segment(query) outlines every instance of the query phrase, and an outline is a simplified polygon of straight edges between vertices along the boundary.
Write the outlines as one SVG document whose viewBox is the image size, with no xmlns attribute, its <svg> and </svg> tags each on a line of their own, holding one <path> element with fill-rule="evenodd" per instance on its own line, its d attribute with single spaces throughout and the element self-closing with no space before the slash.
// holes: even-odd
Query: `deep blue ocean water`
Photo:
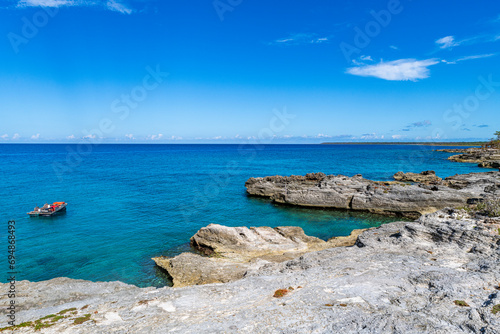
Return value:
<svg viewBox="0 0 500 334">
<path fill-rule="evenodd" d="M 415 172 L 434 169 L 440 178 L 460 173 L 488 171 L 471 164 L 450 162 L 445 159 L 452 154 L 433 152 L 437 147 L 422 146 L 378 145 L 269 145 L 263 146 L 241 145 L 118 145 L 104 144 L 92 146 L 90 152 L 73 153 L 84 147 L 63 144 L 15 145 L 0 145 L 0 196 L 3 200 L 2 223 L 0 229 L 0 249 L 4 250 L 5 260 L 0 261 L 1 282 L 7 279 L 7 221 L 14 219 L 16 223 L 18 280 L 41 281 L 61 276 L 96 281 L 110 281 L 117 280 L 140 286 L 162 286 L 167 284 L 165 275 L 155 267 L 151 258 L 160 255 L 173 255 L 189 250 L 189 238 L 202 227 L 212 223 L 234 226 L 301 226 L 307 234 L 326 239 L 335 236 L 348 235 L 352 229 L 371 227 L 396 220 L 394 218 L 353 212 L 286 207 L 271 204 L 268 200 L 246 197 L 244 183 L 250 177 L 277 175 L 302 175 L 311 171 L 351 176 L 360 172 L 366 178 L 389 181 L 396 171 Z M 47 218 L 30 218 L 25 214 L 35 206 L 64 200 L 69 203 L 67 212 L 57 217 Z"/>
</svg>

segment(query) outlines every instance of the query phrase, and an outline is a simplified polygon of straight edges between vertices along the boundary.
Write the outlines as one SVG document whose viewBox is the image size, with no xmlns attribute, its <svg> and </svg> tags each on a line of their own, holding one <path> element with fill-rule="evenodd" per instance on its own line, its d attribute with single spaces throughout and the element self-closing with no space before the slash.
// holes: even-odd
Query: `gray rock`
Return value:
<svg viewBox="0 0 500 334">
<path fill-rule="evenodd" d="M 314 178 L 309 174 L 305 176 L 250 178 L 245 185 L 249 195 L 268 197 L 275 202 L 292 205 L 365 211 L 383 214 L 394 214 L 409 217 L 417 217 L 423 214 L 433 212 L 446 207 L 457 207 L 465 205 L 470 198 L 480 196 L 481 192 L 474 193 L 465 187 L 459 190 L 440 185 L 431 187 L 423 184 L 411 185 L 399 182 L 378 182 L 365 179 L 359 175 L 353 177 L 318 174 Z"/>
<path fill-rule="evenodd" d="M 165 270 L 171 276 L 174 287 L 215 283 L 224 283 L 240 279 L 250 272 L 255 271 L 271 262 L 281 262 L 298 257 L 308 252 L 337 247 L 354 245 L 358 236 L 365 230 L 354 230 L 348 237 L 334 237 L 327 241 L 305 235 L 302 228 L 289 226 L 272 228 L 268 227 L 228 227 L 216 224 L 212 224 L 199 230 L 191 239 L 191 244 L 201 252 L 211 257 L 205 257 L 191 253 L 184 253 L 173 258 L 159 257 L 153 259 L 157 265 Z"/>
<path fill-rule="evenodd" d="M 401 172 L 397 172 L 393 177 L 396 181 L 409 182 L 413 182 L 427 184 L 439 184 L 442 180 L 441 178 L 437 177 L 434 171 L 423 171 L 425 172 L 417 173 L 410 173 L 412 172 L 405 173 Z"/>
<path fill-rule="evenodd" d="M 64 279 L 33 283 L 19 282 L 23 297 L 18 300 L 24 307 L 17 312 L 18 321 L 32 321 L 74 306 L 76 314 L 68 313 L 66 318 L 59 319 L 40 332 L 45 333 L 480 333 L 494 334 L 500 333 L 500 313 L 492 314 L 493 306 L 500 304 L 500 250 L 499 219 L 469 216 L 465 211 L 449 209 L 423 216 L 414 222 L 396 222 L 363 232 L 355 246 L 334 248 L 308 253 L 298 258 L 281 263 L 271 263 L 235 282 L 181 288 L 141 289 L 116 282 L 96 283 Z M 277 289 L 288 289 L 288 293 L 282 298 L 273 297 Z M 14 333 L 35 333 L 33 326 L 18 329 Z M 89 314 L 89 320 L 75 325 L 75 318 Z M 6 318 L 2 314 L 0 327 L 6 325 Z M 463 301 L 469 306 L 459 306 L 454 301 Z M 6 296 L 2 294 L 0 303 L 5 306 Z M 0 289 L 6 292 L 6 284 L 1 284 Z"/>
<path fill-rule="evenodd" d="M 477 163 L 479 167 L 490 168 L 500 168 L 500 150 L 492 148 L 469 148 L 467 149 L 449 149 L 439 150 L 437 151 L 456 153 L 461 153 L 461 154 L 450 156 L 448 160 L 456 162 Z"/>
</svg>

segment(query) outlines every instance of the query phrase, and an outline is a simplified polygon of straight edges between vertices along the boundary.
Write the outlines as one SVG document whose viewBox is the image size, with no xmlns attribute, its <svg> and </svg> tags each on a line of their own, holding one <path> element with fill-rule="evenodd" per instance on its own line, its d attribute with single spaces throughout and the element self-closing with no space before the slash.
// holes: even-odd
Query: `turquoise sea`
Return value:
<svg viewBox="0 0 500 334">
<path fill-rule="evenodd" d="M 84 148 L 77 145 L 55 144 L 0 144 L 0 196 L 3 200 L 2 223 L 0 230 L 0 247 L 7 257 L 7 221 L 16 220 L 17 260 L 18 280 L 41 281 L 61 276 L 96 281 L 120 281 L 141 286 L 163 286 L 169 283 L 164 274 L 153 265 L 152 256 L 173 255 L 189 250 L 189 239 L 198 229 L 211 223 L 233 226 L 277 226 L 284 225 L 301 226 L 307 234 L 326 239 L 335 236 L 348 235 L 352 229 L 372 227 L 396 219 L 362 213 L 286 207 L 271 204 L 268 200 L 246 197 L 244 183 L 248 178 L 271 175 L 299 175 L 311 172 L 351 175 L 361 173 L 366 178 L 389 181 L 396 171 L 415 172 L 434 169 L 440 178 L 460 173 L 487 171 L 472 164 L 448 162 L 448 153 L 432 152 L 438 147 L 387 145 L 123 145 L 102 144 Z M 30 218 L 25 214 L 35 206 L 64 200 L 69 203 L 67 212 L 57 217 L 47 218 Z M 6 260 L 0 263 L 2 283 L 7 277 L 8 265 Z"/>
</svg>

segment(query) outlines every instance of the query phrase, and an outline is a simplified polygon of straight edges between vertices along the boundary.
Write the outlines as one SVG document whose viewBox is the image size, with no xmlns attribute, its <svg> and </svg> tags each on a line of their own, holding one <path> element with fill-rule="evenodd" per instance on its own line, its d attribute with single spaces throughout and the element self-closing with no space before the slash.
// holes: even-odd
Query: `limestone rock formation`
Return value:
<svg viewBox="0 0 500 334">
<path fill-rule="evenodd" d="M 420 173 L 415 173 L 407 172 L 409 173 L 398 172 L 394 174 L 393 178 L 398 181 L 405 182 L 413 182 L 427 184 L 439 184 L 442 179 L 436 176 L 435 172 L 433 171 L 425 171 Z"/>
<path fill-rule="evenodd" d="M 453 153 L 461 153 L 461 154 L 450 156 L 447 160 L 458 162 L 477 163 L 479 167 L 490 168 L 500 168 L 500 150 L 492 148 L 470 148 L 466 149 L 447 149 L 437 150 L 437 151 Z"/>
<path fill-rule="evenodd" d="M 326 175 L 321 173 L 302 176 L 292 176 L 288 177 L 278 176 L 259 178 L 250 178 L 245 184 L 248 195 L 267 197 L 278 203 L 303 206 L 354 210 L 385 214 L 401 215 L 407 217 L 418 217 L 423 214 L 433 212 L 446 207 L 457 207 L 465 205 L 469 199 L 479 197 L 484 191 L 477 187 L 464 187 L 457 190 L 441 184 L 433 185 L 419 184 L 411 185 L 400 182 L 378 182 L 365 179 L 360 175 L 350 177 L 339 175 Z M 493 177 L 500 180 L 500 174 Z"/>
<path fill-rule="evenodd" d="M 20 307 L 17 313 L 17 323 L 32 322 L 11 330 L 16 333 L 250 333 L 403 333 L 407 334 L 428 333 L 500 333 L 500 286 L 500 219 L 470 215 L 462 210 L 445 209 L 435 213 L 423 216 L 416 221 L 389 223 L 362 233 L 354 247 L 338 247 L 310 253 L 282 263 L 270 263 L 240 280 L 224 284 L 212 284 L 179 288 L 138 288 L 117 282 L 95 283 L 77 280 L 59 279 L 41 282 L 18 282 Z M 6 309 L 1 308 L 0 327 L 7 326 Z M 35 332 L 36 321 L 47 326 Z M 6 305 L 7 295 L 1 294 L 0 303 Z M 7 292 L 8 286 L 1 283 L 0 289 Z M 276 294 L 277 289 L 288 293 Z M 62 312 L 63 316 L 51 317 Z"/>
<path fill-rule="evenodd" d="M 202 253 L 209 256 L 203 256 L 191 253 L 184 253 L 173 258 L 159 257 L 153 259 L 157 265 L 165 270 L 171 276 L 174 287 L 228 282 L 243 278 L 247 274 L 256 270 L 270 263 L 281 262 L 296 258 L 308 252 L 321 250 L 333 247 L 350 246 L 354 245 L 358 236 L 365 230 L 354 230 L 348 237 L 335 237 L 325 241 L 305 234 L 302 228 L 289 226 L 273 228 L 267 227 L 229 227 L 216 224 L 212 224 L 199 230 L 191 239 L 191 244 Z"/>
</svg>

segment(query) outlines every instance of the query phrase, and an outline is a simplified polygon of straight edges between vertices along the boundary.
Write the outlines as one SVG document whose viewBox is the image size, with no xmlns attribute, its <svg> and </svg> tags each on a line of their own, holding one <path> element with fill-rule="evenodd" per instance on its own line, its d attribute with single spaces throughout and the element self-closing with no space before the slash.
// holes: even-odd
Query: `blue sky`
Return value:
<svg viewBox="0 0 500 334">
<path fill-rule="evenodd" d="M 98 142 L 211 143 L 269 142 L 282 143 L 316 143 L 326 141 L 430 141 L 488 139 L 500 126 L 500 4 L 496 1 L 421 1 L 282 1 L 216 0 L 194 2 L 141 0 L 13 0 L 0 2 L 0 143 L 21 142 L 75 142 L 86 140 Z"/>
</svg>

